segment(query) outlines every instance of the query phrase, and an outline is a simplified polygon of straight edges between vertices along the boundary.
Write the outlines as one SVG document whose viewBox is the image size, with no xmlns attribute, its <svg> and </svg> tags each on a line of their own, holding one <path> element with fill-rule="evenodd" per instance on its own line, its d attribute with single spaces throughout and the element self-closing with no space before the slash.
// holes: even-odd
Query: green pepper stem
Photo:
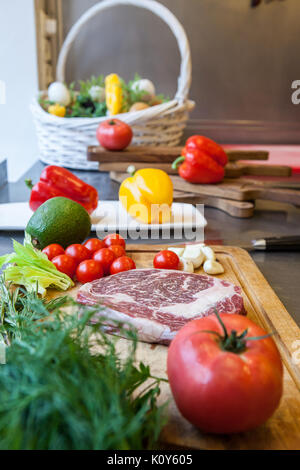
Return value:
<svg viewBox="0 0 300 470">
<path fill-rule="evenodd" d="M 133 177 L 137 170 L 136 169 L 134 165 L 129 165 L 126 171 L 128 172 L 126 173 L 129 173 L 131 177 Z"/>
<path fill-rule="evenodd" d="M 183 156 L 178 157 L 175 161 L 174 159 L 174 162 L 172 164 L 172 169 L 176 170 L 178 168 L 179 164 L 183 162 L 185 159 L 185 157 Z"/>
<path fill-rule="evenodd" d="M 33 184 L 31 179 L 25 179 L 25 183 L 29 189 L 32 189 L 33 188 Z"/>
</svg>

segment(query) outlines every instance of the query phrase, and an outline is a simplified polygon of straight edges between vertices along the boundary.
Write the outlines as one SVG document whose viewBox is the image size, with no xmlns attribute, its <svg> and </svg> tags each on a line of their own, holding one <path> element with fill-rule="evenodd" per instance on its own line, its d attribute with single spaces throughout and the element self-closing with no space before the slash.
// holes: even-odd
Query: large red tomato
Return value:
<svg viewBox="0 0 300 470">
<path fill-rule="evenodd" d="M 281 359 L 275 343 L 271 337 L 250 340 L 249 337 L 261 337 L 267 333 L 246 317 L 233 314 L 221 314 L 220 317 L 227 332 L 223 328 L 217 317 L 213 315 L 187 323 L 179 332 L 172 342 L 168 352 L 168 374 L 170 386 L 176 403 L 180 411 L 186 419 L 203 431 L 214 433 L 233 433 L 247 431 L 265 422 L 272 414 L 278 406 L 282 393 L 283 369 Z"/>
<path fill-rule="evenodd" d="M 122 150 L 126 148 L 130 143 L 132 139 L 133 135 L 132 129 L 129 125 L 122 121 L 118 119 L 110 119 L 100 124 L 97 130 L 97 138 L 100 144 L 105 148 L 109 150 Z"/>
</svg>

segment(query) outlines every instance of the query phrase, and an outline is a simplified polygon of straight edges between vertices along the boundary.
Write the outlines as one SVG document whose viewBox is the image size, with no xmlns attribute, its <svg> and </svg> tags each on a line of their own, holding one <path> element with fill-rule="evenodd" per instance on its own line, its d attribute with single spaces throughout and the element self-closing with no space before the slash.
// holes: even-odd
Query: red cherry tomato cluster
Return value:
<svg viewBox="0 0 300 470">
<path fill-rule="evenodd" d="M 126 255 L 125 246 L 126 248 L 125 240 L 118 234 L 109 234 L 102 240 L 95 238 L 87 240 L 84 244 L 72 244 L 64 250 L 59 244 L 52 244 L 43 249 L 43 253 L 45 253 L 50 261 L 54 264 L 59 271 L 66 274 L 72 278 L 76 277 L 79 282 L 84 283 L 89 282 L 101 278 L 106 275 L 115 274 L 124 271 L 136 268 L 134 261 Z"/>
</svg>

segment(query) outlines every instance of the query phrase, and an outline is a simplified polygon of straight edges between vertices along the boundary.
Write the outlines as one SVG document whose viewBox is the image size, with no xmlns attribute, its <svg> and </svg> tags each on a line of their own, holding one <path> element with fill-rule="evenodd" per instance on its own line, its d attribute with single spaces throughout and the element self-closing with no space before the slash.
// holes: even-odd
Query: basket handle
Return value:
<svg viewBox="0 0 300 470">
<path fill-rule="evenodd" d="M 187 99 L 191 83 L 192 68 L 190 46 L 185 32 L 182 26 L 173 13 L 160 3 L 154 0 L 103 0 L 86 11 L 72 27 L 67 35 L 60 52 L 58 59 L 56 74 L 58 82 L 65 82 L 65 70 L 67 57 L 71 47 L 82 27 L 93 17 L 100 12 L 109 8 L 119 5 L 131 5 L 149 10 L 162 19 L 169 27 L 176 38 L 180 52 L 181 60 L 180 74 L 178 80 L 178 88 L 175 97 L 178 101 L 183 101 Z"/>
</svg>

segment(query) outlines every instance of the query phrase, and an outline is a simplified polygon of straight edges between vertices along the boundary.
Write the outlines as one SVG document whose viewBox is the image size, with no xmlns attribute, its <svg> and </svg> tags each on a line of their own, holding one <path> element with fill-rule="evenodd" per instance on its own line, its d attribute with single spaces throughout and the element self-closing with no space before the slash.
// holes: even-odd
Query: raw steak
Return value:
<svg viewBox="0 0 300 470">
<path fill-rule="evenodd" d="M 226 281 L 209 276 L 196 274 L 192 274 L 171 270 L 147 269 L 135 269 L 110 276 L 85 284 L 79 289 L 77 297 L 78 302 L 89 305 L 101 304 L 105 306 L 105 312 L 100 312 L 110 319 L 130 323 L 137 329 L 139 339 L 146 342 L 168 344 L 183 325 L 189 320 L 206 316 L 214 313 L 215 307 L 219 313 L 224 312 L 230 313 L 245 314 L 244 306 L 240 288 Z M 108 323 L 108 331 L 116 333 L 116 327 Z"/>
</svg>

